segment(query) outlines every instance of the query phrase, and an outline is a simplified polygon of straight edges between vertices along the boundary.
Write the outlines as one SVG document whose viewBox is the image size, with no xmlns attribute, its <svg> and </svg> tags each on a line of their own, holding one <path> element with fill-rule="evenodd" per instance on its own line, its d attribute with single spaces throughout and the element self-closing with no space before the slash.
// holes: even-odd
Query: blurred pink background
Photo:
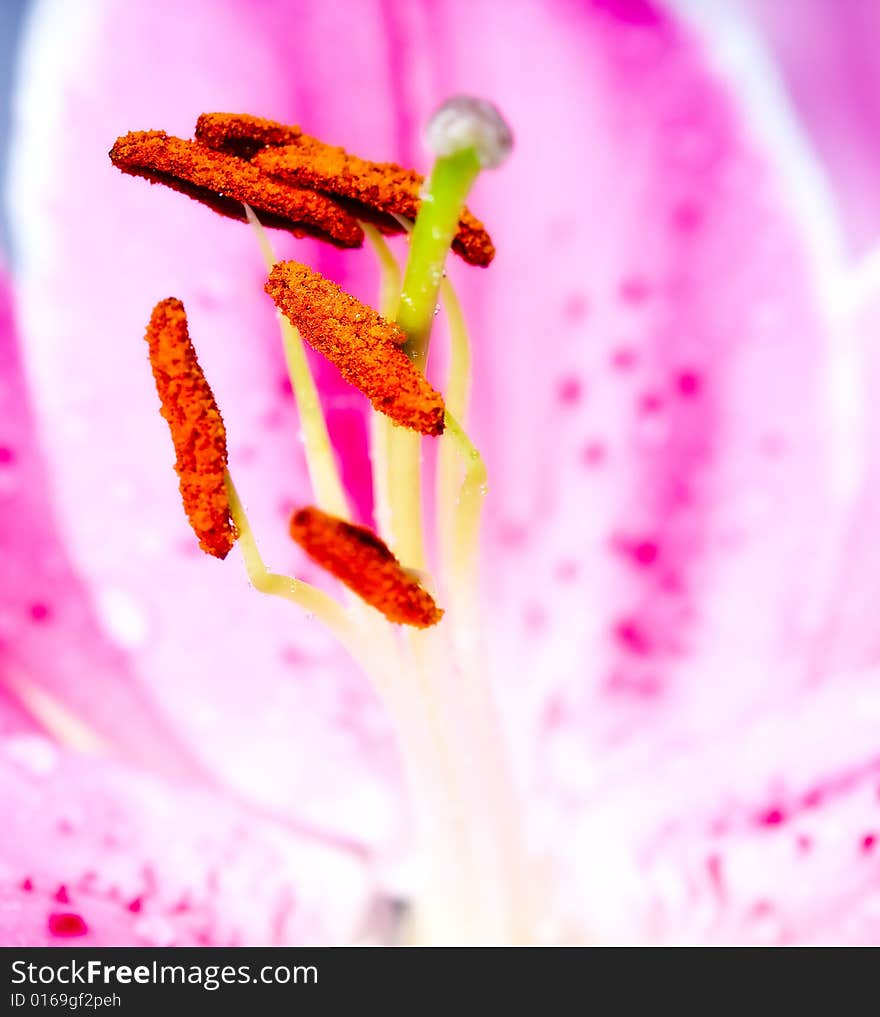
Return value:
<svg viewBox="0 0 880 1017">
<path fill-rule="evenodd" d="M 421 128 L 447 95 L 468 92 L 495 101 L 513 126 L 517 148 L 507 165 L 479 179 L 471 203 L 499 247 L 490 270 L 451 265 L 475 344 L 472 428 L 492 480 L 482 544 L 481 628 L 541 893 L 541 942 L 876 943 L 880 938 L 880 543 L 880 418 L 877 410 L 880 164 L 880 5 L 872 0 L 516 0 L 310 0 L 39 3 L 5 6 L 5 40 L 15 57 L 4 129 L 6 246 L 0 343 L 0 804 L 7 823 L 0 851 L 0 943 L 192 944 L 389 942 L 396 905 L 416 892 L 419 868 L 390 721 L 368 683 L 321 627 L 251 590 L 235 553 L 223 564 L 200 555 L 180 509 L 170 452 L 141 338 L 152 304 L 172 294 L 185 300 L 200 358 L 226 418 L 232 467 L 267 562 L 322 584 L 285 535 L 290 508 L 308 499 L 306 471 L 259 253 L 249 230 L 173 193 L 117 174 L 105 155 L 118 134 L 151 127 L 189 138 L 200 111 L 249 112 L 287 122 L 365 157 L 429 169 Z M 372 513 L 363 401 L 319 360 L 313 360 L 330 427 L 363 521 Z M 301 259 L 374 305 L 379 273 L 371 256 L 273 234 L 279 255 Z"/>
</svg>

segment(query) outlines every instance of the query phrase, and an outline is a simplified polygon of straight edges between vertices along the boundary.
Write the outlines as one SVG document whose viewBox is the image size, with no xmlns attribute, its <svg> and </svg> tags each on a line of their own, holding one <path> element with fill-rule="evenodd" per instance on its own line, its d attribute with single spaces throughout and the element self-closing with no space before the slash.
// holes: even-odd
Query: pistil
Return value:
<svg viewBox="0 0 880 1017">
<path fill-rule="evenodd" d="M 435 113 L 426 131 L 427 139 L 437 158 L 410 237 L 410 246 L 396 321 L 407 335 L 404 350 L 420 371 L 425 371 L 432 327 L 447 256 L 457 232 L 467 196 L 481 168 L 499 166 L 509 154 L 512 138 L 509 128 L 495 107 L 481 100 L 460 96 L 449 100 Z M 403 560 L 417 568 L 424 568 L 426 560 L 422 527 L 421 482 L 421 447 L 417 437 L 391 432 L 389 455 L 392 473 L 391 516 L 396 538 L 396 548 Z"/>
</svg>

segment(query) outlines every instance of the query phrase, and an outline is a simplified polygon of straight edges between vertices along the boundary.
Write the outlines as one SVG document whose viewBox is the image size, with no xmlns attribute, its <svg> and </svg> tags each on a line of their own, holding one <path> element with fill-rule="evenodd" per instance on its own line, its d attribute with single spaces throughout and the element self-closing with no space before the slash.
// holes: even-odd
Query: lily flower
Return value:
<svg viewBox="0 0 880 1017">
<path fill-rule="evenodd" d="M 769 22 L 762 4 L 718 4 L 719 24 L 644 0 L 504 4 L 499 2 L 355 4 L 204 2 L 65 5 L 44 0 L 33 17 L 23 58 L 10 204 L 15 220 L 15 261 L 3 295 L 0 496 L 6 574 L 0 623 L 0 797 L 8 827 L 0 851 L 0 937 L 4 943 L 187 944 L 394 942 L 870 942 L 879 939 L 880 689 L 871 596 L 880 568 L 869 534 L 877 517 L 876 408 L 857 399 L 871 353 L 864 335 L 876 282 L 869 242 L 840 217 L 750 27 Z M 380 433 L 344 365 L 282 342 L 255 232 L 169 190 L 120 176 L 105 158 L 109 143 L 130 128 L 189 138 L 200 111 L 247 111 L 303 130 L 363 159 L 431 172 L 419 133 L 442 97 L 463 93 L 491 99 L 513 125 L 517 148 L 505 165 L 479 177 L 467 201 L 493 237 L 492 265 L 447 264 L 464 319 L 446 284 L 428 372 L 447 408 L 464 393 L 447 385 L 442 353 L 468 330 L 472 356 L 470 417 Z M 231 522 L 213 556 L 201 553 L 180 507 L 142 336 L 152 307 L 151 346 L 185 330 L 225 422 L 223 458 L 213 458 L 213 496 L 227 498 Z M 289 283 L 329 286 L 393 319 L 390 260 L 382 275 L 368 252 L 273 232 L 272 296 L 305 335 L 314 307 L 293 306 Z M 424 513 L 437 547 L 392 524 L 410 511 L 419 440 L 437 474 L 438 510 Z M 473 439 L 487 466 L 488 489 L 464 487 L 464 505 L 485 501 L 479 551 L 453 496 L 462 474 L 450 453 Z M 316 381 L 340 485 L 314 459 L 317 403 L 291 399 L 310 371 Z M 395 608 L 416 603 L 425 630 L 403 636 L 374 610 L 390 602 L 372 595 L 390 580 Z M 424 368 L 402 300 L 397 319 L 413 364 Z M 358 242 L 357 216 L 334 225 L 337 245 Z M 229 546 L 237 536 L 253 585 L 283 597 L 258 597 Z M 374 605 L 347 604 L 330 569 Z M 841 159 L 831 169 L 832 186 L 846 189 L 850 165 Z M 809 129 L 814 122 L 809 90 L 793 88 Z M 783 31 L 769 34 L 797 86 Z M 436 588 L 432 564 L 445 545 L 450 567 Z M 402 262 L 409 248 L 401 236 L 388 242 Z M 324 509 L 338 495 L 350 513 Z M 290 206 L 254 210 L 284 218 Z"/>
</svg>

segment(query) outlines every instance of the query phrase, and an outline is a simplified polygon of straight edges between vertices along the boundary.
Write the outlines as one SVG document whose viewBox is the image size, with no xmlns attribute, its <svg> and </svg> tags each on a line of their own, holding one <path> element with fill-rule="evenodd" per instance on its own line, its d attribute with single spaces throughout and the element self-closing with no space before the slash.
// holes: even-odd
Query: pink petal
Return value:
<svg viewBox="0 0 880 1017">
<path fill-rule="evenodd" d="M 803 126 L 818 153 L 833 187 L 852 250 L 863 251 L 876 243 L 880 230 L 880 196 L 875 185 L 880 167 L 880 70 L 876 57 L 876 40 L 880 31 L 880 8 L 871 0 L 851 0 L 843 4 L 830 0 L 803 0 L 794 12 L 773 0 L 738 0 L 738 5 L 751 18 L 772 52 Z"/>
<path fill-rule="evenodd" d="M 321 847 L 206 794 L 165 784 L 139 773 L 60 752 L 43 738 L 23 737 L 7 739 L 0 746 L 0 790 L 5 828 L 0 854 L 0 939 L 6 945 L 242 945 L 319 944 L 345 942 L 368 933 L 370 888 L 364 864 L 350 853 Z"/>
<path fill-rule="evenodd" d="M 858 365 L 859 377 L 849 397 L 857 407 L 862 401 L 865 420 L 864 433 L 859 435 L 857 472 L 847 502 L 849 512 L 835 560 L 823 620 L 816 646 L 814 674 L 876 667 L 880 661 L 880 630 L 877 623 L 878 589 L 880 585 L 880 546 L 876 537 L 880 528 L 880 417 L 876 412 L 880 371 L 880 347 L 876 341 L 880 324 L 880 293 L 876 266 L 873 270 L 873 280 L 846 320 Z"/>
<path fill-rule="evenodd" d="M 811 697 L 794 696 L 748 725 L 731 725 L 700 751 L 687 743 L 655 759 L 652 767 L 585 794 L 571 772 L 581 749 L 576 729 L 557 744 L 549 793 L 554 799 L 555 832 L 570 862 L 560 877 L 572 921 L 578 916 L 600 939 L 673 942 L 868 944 L 880 939 L 880 751 L 876 736 L 880 705 L 877 671 L 842 679 Z M 571 824 L 575 810 L 584 818 Z"/>
<path fill-rule="evenodd" d="M 48 730 L 56 737 L 75 740 L 80 747 L 111 749 L 127 758 L 146 762 L 165 774 L 195 776 L 200 770 L 194 758 L 178 744 L 171 722 L 159 715 L 132 675 L 125 653 L 105 636 L 97 613 L 113 609 L 108 600 L 95 605 L 72 569 L 61 542 L 22 373 L 8 284 L 5 275 L 0 281 L 0 537 L 4 570 L 0 622 L 0 641 L 2 725 L 5 730 Z"/>
<path fill-rule="evenodd" d="M 520 737 L 536 724 L 547 734 L 561 715 L 576 712 L 600 769 L 611 764 L 612 747 L 638 754 L 661 741 L 711 730 L 730 715 L 745 715 L 807 679 L 816 620 L 811 612 L 823 583 L 821 538 L 831 514 L 829 478 L 828 350 L 803 241 L 791 220 L 778 179 L 746 140 L 734 104 L 706 69 L 699 50 L 671 19 L 624 19 L 614 4 L 579 7 L 551 26 L 527 7 L 517 29 L 530 37 L 528 88 L 514 88 L 519 72 L 501 58 L 472 62 L 465 41 L 444 36 L 446 66 L 466 90 L 498 97 L 517 130 L 517 154 L 485 187 L 480 211 L 493 227 L 500 251 L 487 287 L 468 274 L 467 296 L 481 301 L 474 331 L 478 350 L 476 428 L 490 468 L 487 589 L 498 683 L 509 710 L 520 709 Z M 480 39 L 503 32 L 503 10 L 464 5 Z"/>
<path fill-rule="evenodd" d="M 849 435 L 838 459 L 844 462 L 842 500 L 847 517 L 841 528 L 830 571 L 831 581 L 824 601 L 812 666 L 815 675 L 875 667 L 880 659 L 880 637 L 875 619 L 880 560 L 875 534 L 880 523 L 880 421 L 877 412 L 878 349 L 876 339 L 880 322 L 880 210 L 875 183 L 878 154 L 878 80 L 872 46 L 878 14 L 876 6 L 859 0 L 843 5 L 823 0 L 807 0 L 797 18 L 782 19 L 780 6 L 758 0 L 742 0 L 737 7 L 738 18 L 775 57 L 782 84 L 798 118 L 798 127 L 821 161 L 818 168 L 836 207 L 841 238 L 826 234 L 820 251 L 834 273 L 825 282 L 835 333 L 833 342 L 849 361 L 848 375 L 837 379 L 834 396 L 847 421 Z M 715 30 L 724 33 L 726 26 L 715 21 Z"/>
</svg>

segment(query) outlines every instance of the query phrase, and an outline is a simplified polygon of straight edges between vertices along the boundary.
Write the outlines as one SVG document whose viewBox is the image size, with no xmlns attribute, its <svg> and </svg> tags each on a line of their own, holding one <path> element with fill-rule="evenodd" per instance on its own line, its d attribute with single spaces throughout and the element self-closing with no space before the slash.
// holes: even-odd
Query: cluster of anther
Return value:
<svg viewBox="0 0 880 1017">
<path fill-rule="evenodd" d="M 365 236 L 358 220 L 370 222 L 387 234 L 404 230 L 397 217 L 416 218 L 423 178 L 391 163 L 371 163 L 302 133 L 299 129 L 248 115 L 204 114 L 198 120 L 195 141 L 182 140 L 158 131 L 134 132 L 118 139 L 109 155 L 114 164 L 124 172 L 162 183 L 197 199 L 221 214 L 245 221 L 245 204 L 252 207 L 264 225 L 320 238 L 342 247 L 360 247 Z M 291 261 L 274 266 L 265 289 L 311 347 L 336 364 L 346 380 L 364 393 L 375 408 L 399 425 L 434 437 L 444 432 L 444 401 L 401 348 L 407 337 L 399 328 L 304 265 Z M 185 510 L 203 550 L 224 558 L 236 537 L 226 485 L 227 453 L 223 421 L 190 343 L 183 303 L 171 297 L 155 307 L 146 335 L 163 414 L 171 429 Z M 381 539 L 370 531 L 310 507 L 294 513 L 290 534 L 311 557 L 391 621 L 423 627 L 434 624 L 443 616 L 431 597 L 401 565 Z M 483 226 L 465 209 L 452 247 L 467 261 L 487 266 L 495 251 Z"/>
<path fill-rule="evenodd" d="M 397 216 L 413 221 L 418 214 L 423 177 L 392 163 L 373 163 L 303 133 L 300 129 L 249 115 L 214 113 L 199 116 L 194 140 L 183 140 L 158 131 L 132 132 L 118 139 L 109 155 L 119 170 L 170 186 L 208 205 L 217 212 L 244 221 L 243 202 L 253 207 L 263 225 L 288 230 L 298 235 L 314 235 L 342 247 L 361 247 L 365 237 L 358 221 L 371 222 L 388 235 L 405 231 Z M 488 266 L 495 254 L 493 243 L 481 223 L 465 209 L 453 247 L 470 264 Z"/>
</svg>

